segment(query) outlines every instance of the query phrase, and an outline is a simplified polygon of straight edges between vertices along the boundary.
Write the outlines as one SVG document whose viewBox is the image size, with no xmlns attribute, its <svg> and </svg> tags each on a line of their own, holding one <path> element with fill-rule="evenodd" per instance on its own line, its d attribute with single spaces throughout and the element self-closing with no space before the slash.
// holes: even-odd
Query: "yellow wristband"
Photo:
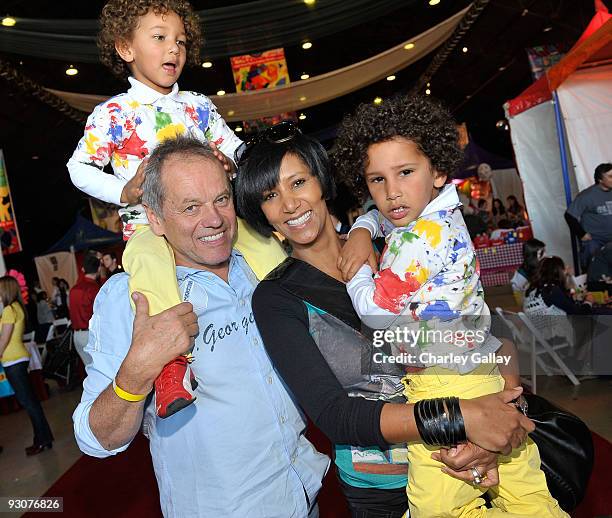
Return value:
<svg viewBox="0 0 612 518">
<path fill-rule="evenodd" d="M 116 380 L 113 378 L 113 389 L 117 396 L 122 399 L 129 402 L 138 402 L 143 400 L 148 396 L 146 395 L 136 394 L 132 394 L 122 389 L 116 384 Z"/>
</svg>

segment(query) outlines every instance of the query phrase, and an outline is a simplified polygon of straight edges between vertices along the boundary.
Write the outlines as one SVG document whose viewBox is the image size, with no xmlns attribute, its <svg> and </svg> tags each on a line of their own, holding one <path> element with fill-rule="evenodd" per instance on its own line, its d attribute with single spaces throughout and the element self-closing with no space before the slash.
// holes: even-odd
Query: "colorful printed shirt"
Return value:
<svg viewBox="0 0 612 518">
<path fill-rule="evenodd" d="M 141 205 L 128 206 L 119 202 L 124 185 L 134 176 L 141 161 L 148 156 L 163 139 L 177 135 L 189 134 L 201 140 L 214 142 L 225 155 L 233 159 L 235 150 L 242 143 L 225 122 L 210 99 L 199 93 L 179 91 L 177 83 L 166 96 L 130 77 L 131 88 L 126 92 L 113 97 L 97 106 L 88 118 L 84 133 L 67 165 L 71 179 L 76 187 L 95 198 L 122 206 L 120 213 L 126 235 L 132 233 L 135 224 L 147 224 L 147 218 Z M 110 162 L 114 176 L 104 172 L 103 168 Z"/>
<path fill-rule="evenodd" d="M 467 373 L 478 365 L 478 359 L 472 354 L 477 351 L 481 355 L 495 352 L 501 343 L 490 335 L 490 312 L 485 302 L 479 276 L 479 266 L 471 240 L 460 210 L 460 202 L 454 185 L 447 185 L 434 200 L 429 203 L 418 218 L 407 226 L 394 228 L 386 236 L 387 244 L 382 256 L 378 272 L 373 276 L 370 266 L 364 265 L 346 286 L 357 313 L 365 324 L 373 329 L 404 328 L 408 330 L 391 346 L 394 353 L 415 353 L 409 363 L 423 366 L 440 365 Z M 354 227 L 367 228 L 374 237 L 380 237 L 388 228 L 388 222 L 383 221 L 376 210 L 359 217 Z"/>
</svg>

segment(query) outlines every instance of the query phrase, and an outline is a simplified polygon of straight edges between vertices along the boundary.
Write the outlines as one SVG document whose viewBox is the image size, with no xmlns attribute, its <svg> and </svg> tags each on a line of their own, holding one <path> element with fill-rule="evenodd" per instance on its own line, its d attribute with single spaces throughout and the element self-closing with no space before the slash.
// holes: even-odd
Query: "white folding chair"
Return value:
<svg viewBox="0 0 612 518">
<path fill-rule="evenodd" d="M 530 379 L 521 379 L 530 386 L 533 393 L 537 394 L 537 367 L 538 365 L 547 376 L 551 376 L 554 372 L 550 365 L 541 358 L 548 353 L 562 373 L 566 375 L 575 386 L 580 383 L 575 376 L 559 356 L 556 351 L 572 346 L 569 342 L 553 345 L 552 346 L 526 315 L 522 312 L 517 313 L 505 310 L 496 306 L 496 312 L 510 331 L 517 348 L 529 354 L 530 358 Z"/>
<path fill-rule="evenodd" d="M 570 380 L 576 387 L 580 382 L 558 354 L 557 351 L 567 348 L 571 348 L 573 344 L 569 339 L 559 344 L 554 345 L 550 343 L 548 339 L 543 335 L 542 330 L 538 328 L 532 320 L 532 317 L 520 311 L 518 315 L 532 334 L 532 343 L 536 343 L 536 349 L 539 345 L 542 351 L 536 351 L 536 354 L 547 354 L 551 357 L 558 367 Z M 558 319 L 560 317 L 549 317 Z M 542 318 L 540 315 L 535 318 Z"/>
</svg>

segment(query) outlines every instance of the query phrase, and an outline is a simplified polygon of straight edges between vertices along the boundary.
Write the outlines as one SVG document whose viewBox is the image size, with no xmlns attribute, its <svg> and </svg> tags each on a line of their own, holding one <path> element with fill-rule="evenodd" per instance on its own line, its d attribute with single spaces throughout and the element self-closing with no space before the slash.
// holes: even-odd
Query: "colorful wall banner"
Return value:
<svg viewBox="0 0 612 518">
<path fill-rule="evenodd" d="M 564 50 L 561 49 L 559 45 L 551 44 L 547 44 L 528 48 L 526 48 L 534 80 L 538 80 L 547 70 L 560 61 L 565 54 Z"/>
<path fill-rule="evenodd" d="M 287 86 L 291 84 L 283 48 L 278 48 L 259 53 L 236 56 L 230 58 L 236 89 L 237 93 Z M 297 120 L 295 112 L 287 112 L 276 115 L 253 120 L 245 120 L 244 125 L 247 132 L 260 130 L 287 119 Z"/>
<path fill-rule="evenodd" d="M 6 167 L 2 150 L 0 150 L 0 238 L 2 253 L 5 255 L 22 251 L 21 243 L 17 225 L 14 214 L 12 201 Z"/>
<path fill-rule="evenodd" d="M 289 84 L 290 80 L 283 48 L 279 48 L 259 53 L 230 57 L 230 60 L 237 92 L 242 92 L 267 88 L 272 88 Z"/>
</svg>

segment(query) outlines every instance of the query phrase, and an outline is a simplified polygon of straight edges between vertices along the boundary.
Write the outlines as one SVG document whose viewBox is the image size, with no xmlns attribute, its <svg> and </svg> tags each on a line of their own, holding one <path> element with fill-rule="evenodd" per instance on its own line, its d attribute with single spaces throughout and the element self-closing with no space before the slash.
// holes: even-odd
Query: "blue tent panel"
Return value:
<svg viewBox="0 0 612 518">
<path fill-rule="evenodd" d="M 81 215 L 77 215 L 76 221 L 63 237 L 47 250 L 46 254 L 62 251 L 68 251 L 72 246 L 76 252 L 89 248 L 98 249 L 113 245 L 122 241 L 122 235 L 101 228 L 85 218 Z"/>
</svg>

